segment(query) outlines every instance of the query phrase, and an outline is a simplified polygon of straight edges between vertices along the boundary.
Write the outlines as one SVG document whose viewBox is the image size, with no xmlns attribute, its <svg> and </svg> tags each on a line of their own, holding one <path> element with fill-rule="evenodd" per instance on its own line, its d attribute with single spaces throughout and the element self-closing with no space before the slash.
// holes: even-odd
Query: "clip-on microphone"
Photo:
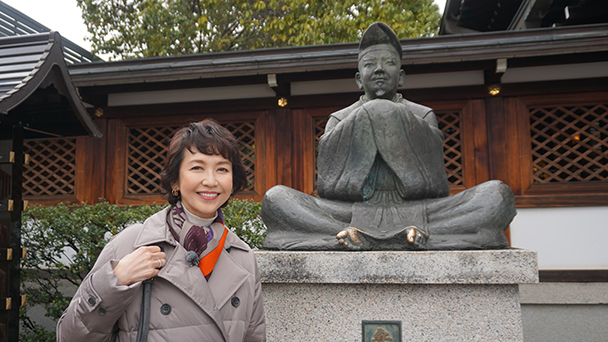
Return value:
<svg viewBox="0 0 608 342">
<path fill-rule="evenodd" d="M 186 254 L 186 259 L 189 263 L 189 266 L 192 267 L 197 265 L 199 261 L 197 253 L 193 251 L 188 251 Z"/>
</svg>

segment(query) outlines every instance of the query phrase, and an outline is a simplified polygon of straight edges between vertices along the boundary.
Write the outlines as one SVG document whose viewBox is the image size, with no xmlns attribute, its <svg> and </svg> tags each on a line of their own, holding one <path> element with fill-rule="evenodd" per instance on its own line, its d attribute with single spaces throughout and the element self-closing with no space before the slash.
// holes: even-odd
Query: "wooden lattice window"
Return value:
<svg viewBox="0 0 608 342">
<path fill-rule="evenodd" d="M 459 112 L 440 112 L 437 115 L 439 129 L 444 133 L 444 158 L 447 176 L 450 185 L 463 185 L 462 143 L 461 136 L 461 117 Z M 315 164 L 316 166 L 316 158 L 318 154 L 318 144 L 321 136 L 324 132 L 327 121 L 326 117 L 321 119 L 316 119 L 314 128 L 315 136 Z M 316 189 L 317 169 L 315 166 L 315 190 Z"/>
<path fill-rule="evenodd" d="M 247 180 L 247 186 L 242 190 L 249 190 L 253 191 L 255 186 L 255 131 L 255 122 L 245 122 L 243 123 L 231 123 L 224 125 L 236 138 L 238 142 L 238 146 L 242 162 L 246 170 Z"/>
<path fill-rule="evenodd" d="M 449 184 L 452 185 L 463 185 L 463 172 L 462 149 L 461 124 L 461 116 L 459 112 L 437 112 L 438 127 L 444 133 L 444 161 Z"/>
<path fill-rule="evenodd" d="M 23 196 L 52 196 L 75 195 L 76 159 L 76 139 L 47 139 L 45 140 L 26 140 L 24 143 L 24 152 L 30 155 L 30 160 L 29 165 L 24 165 L 23 184 Z"/>
<path fill-rule="evenodd" d="M 166 157 L 168 145 L 173 132 L 180 127 L 147 127 L 145 128 L 131 128 L 129 131 L 127 185 L 127 190 L 129 194 L 156 194 L 160 193 L 160 176 Z"/>
<path fill-rule="evenodd" d="M 534 183 L 558 183 L 608 181 L 608 108 L 607 104 L 595 104 L 593 105 L 542 107 L 536 107 L 530 108 L 530 119 L 533 179 Z"/>
<path fill-rule="evenodd" d="M 129 129 L 128 147 L 127 188 L 128 193 L 137 195 L 154 194 L 160 193 L 160 174 L 165 162 L 169 142 L 173 133 L 180 127 L 156 127 L 134 128 Z M 247 187 L 243 190 L 253 190 L 255 182 L 255 127 L 253 122 L 245 122 L 243 123 L 231 123 L 223 124 L 237 139 L 242 160 L 246 170 L 248 182 Z"/>
</svg>

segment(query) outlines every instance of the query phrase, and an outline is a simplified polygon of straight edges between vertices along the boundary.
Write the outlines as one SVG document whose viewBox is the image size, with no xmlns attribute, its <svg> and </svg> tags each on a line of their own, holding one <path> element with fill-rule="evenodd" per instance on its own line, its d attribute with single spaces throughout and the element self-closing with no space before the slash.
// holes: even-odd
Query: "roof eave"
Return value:
<svg viewBox="0 0 608 342">
<path fill-rule="evenodd" d="M 70 67 L 70 74 L 75 85 L 79 87 L 119 84 L 172 81 L 226 77 L 349 69 L 357 69 L 358 46 L 353 43 L 299 48 L 290 48 L 228 53 L 132 60 L 117 62 L 95 63 Z M 608 24 L 598 24 L 585 26 L 467 34 L 401 40 L 404 54 L 403 65 L 413 65 L 443 63 L 453 63 L 504 58 L 516 58 L 602 51 L 608 51 Z"/>
</svg>

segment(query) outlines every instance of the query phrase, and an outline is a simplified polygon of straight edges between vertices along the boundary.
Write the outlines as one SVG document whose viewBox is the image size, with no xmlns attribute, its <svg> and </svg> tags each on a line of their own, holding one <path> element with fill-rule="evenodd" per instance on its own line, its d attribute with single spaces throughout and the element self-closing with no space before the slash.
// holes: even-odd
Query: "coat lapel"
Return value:
<svg viewBox="0 0 608 342">
<path fill-rule="evenodd" d="M 168 207 L 153 215 L 143 222 L 145 228 L 141 230 L 134 242 L 134 248 L 136 249 L 140 247 L 153 245 L 164 242 L 174 246 L 178 243 L 173 238 L 170 232 L 167 228 L 166 222 L 168 211 L 170 207 Z"/>
<path fill-rule="evenodd" d="M 222 308 L 226 303 L 236 292 L 246 280 L 248 275 L 248 272 L 235 262 L 225 248 L 217 262 L 209 280 L 209 287 L 218 308 Z M 229 244 L 226 242 L 226 248 L 230 248 Z"/>
</svg>

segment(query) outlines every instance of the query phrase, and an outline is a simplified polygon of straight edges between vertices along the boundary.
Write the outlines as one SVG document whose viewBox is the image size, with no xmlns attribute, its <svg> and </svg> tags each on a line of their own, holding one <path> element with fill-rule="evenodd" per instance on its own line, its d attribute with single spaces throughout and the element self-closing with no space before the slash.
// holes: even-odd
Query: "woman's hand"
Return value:
<svg viewBox="0 0 608 342">
<path fill-rule="evenodd" d="M 124 285 L 128 285 L 151 278 L 157 275 L 160 268 L 166 264 L 165 255 L 158 246 L 150 246 L 148 247 L 141 247 L 121 259 L 113 270 L 119 281 Z"/>
</svg>

